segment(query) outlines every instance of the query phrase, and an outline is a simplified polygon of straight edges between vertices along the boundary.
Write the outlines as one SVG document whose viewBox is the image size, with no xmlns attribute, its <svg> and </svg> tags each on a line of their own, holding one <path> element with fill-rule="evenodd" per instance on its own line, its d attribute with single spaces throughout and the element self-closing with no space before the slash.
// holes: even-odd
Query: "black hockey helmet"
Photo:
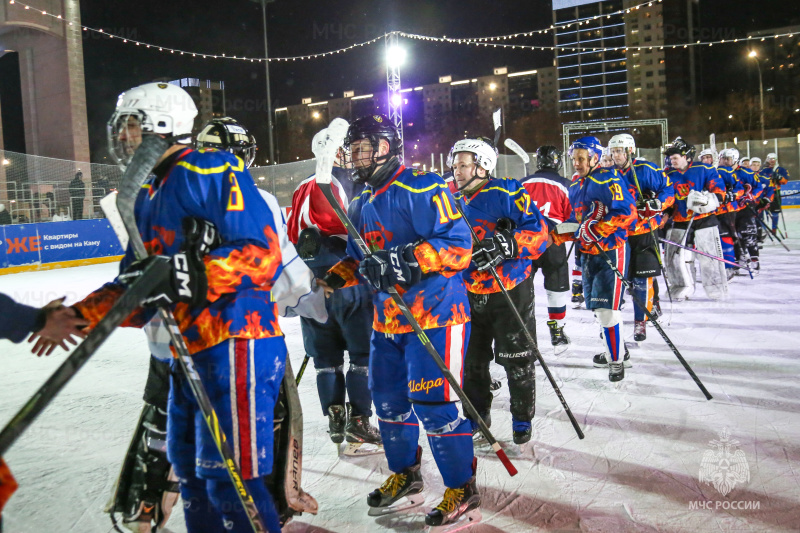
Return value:
<svg viewBox="0 0 800 533">
<path fill-rule="evenodd" d="M 549 169 L 556 171 L 560 170 L 563 164 L 563 157 L 561 151 L 556 147 L 552 145 L 543 145 L 536 149 L 537 168 L 538 170 Z"/>
<path fill-rule="evenodd" d="M 255 139 L 239 122 L 230 117 L 213 118 L 205 124 L 197 136 L 196 145 L 197 149 L 211 148 L 230 152 L 240 157 L 249 169 L 255 158 L 257 147 Z"/>
<path fill-rule="evenodd" d="M 685 156 L 688 160 L 693 161 L 696 150 L 695 146 L 686 142 L 682 137 L 677 137 L 665 151 L 666 158 L 674 154 Z"/>
<path fill-rule="evenodd" d="M 365 183 L 373 174 L 376 168 L 401 152 L 402 146 L 402 141 L 399 131 L 386 115 L 376 114 L 362 117 L 352 122 L 348 129 L 344 142 L 346 167 L 352 168 L 352 162 L 350 150 L 352 143 L 362 139 L 369 139 L 373 152 L 371 165 L 360 168 L 356 168 L 357 176 L 354 180 L 358 183 Z M 380 157 L 376 156 L 381 138 L 389 143 L 389 153 Z"/>
</svg>

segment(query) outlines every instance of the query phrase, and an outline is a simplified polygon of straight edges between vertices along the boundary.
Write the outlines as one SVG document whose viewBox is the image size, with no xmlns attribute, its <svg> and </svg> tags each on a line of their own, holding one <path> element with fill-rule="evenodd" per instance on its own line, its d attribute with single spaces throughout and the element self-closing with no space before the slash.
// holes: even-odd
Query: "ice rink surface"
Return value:
<svg viewBox="0 0 800 533">
<path fill-rule="evenodd" d="M 554 357 L 546 325 L 546 299 L 540 274 L 536 279 L 538 339 L 545 359 L 587 438 L 579 440 L 542 370 L 537 371 L 538 398 L 532 442 L 523 450 L 512 443 L 508 393 L 501 367 L 493 367 L 493 374 L 504 381 L 492 408 L 493 431 L 520 472 L 511 479 L 489 448 L 478 449 L 478 485 L 483 497 L 483 521 L 469 532 L 583 531 L 614 532 L 798 531 L 800 524 L 800 314 L 800 210 L 786 210 L 791 254 L 768 240 L 762 252 L 762 270 L 755 280 L 739 275 L 730 284 L 730 299 L 720 303 L 708 300 L 699 284 L 694 297 L 671 308 L 661 281 L 664 329 L 714 397 L 708 402 L 652 326 L 640 348 L 631 351 L 633 366 L 622 383 L 609 383 L 606 370 L 591 367 L 591 356 L 603 349 L 590 311 L 568 309 L 566 333 L 573 339 L 570 351 Z M 5 533 L 106 532 L 112 529 L 104 509 L 140 410 L 149 354 L 142 331 L 121 328 L 110 338 L 5 457 L 21 486 L 4 511 Z M 337 457 L 317 398 L 314 368 L 310 365 L 300 386 L 305 422 L 303 487 L 319 501 L 320 514 L 298 516 L 284 531 L 321 532 L 424 531 L 423 514 L 440 501 L 444 489 L 423 437 L 423 468 L 427 502 L 414 513 L 376 519 L 367 515 L 366 495 L 389 475 L 384 456 Z M 0 276 L 0 291 L 36 307 L 65 294 L 71 303 L 115 276 L 116 264 Z M 63 350 L 40 360 L 28 352 L 28 345 L 3 341 L 0 370 L 0 423 L 4 425 L 65 358 Z M 295 372 L 304 356 L 298 318 L 282 321 Z M 179 508 L 168 523 L 168 532 L 185 532 Z M 632 336 L 632 306 L 629 296 L 624 312 L 626 337 Z"/>
</svg>

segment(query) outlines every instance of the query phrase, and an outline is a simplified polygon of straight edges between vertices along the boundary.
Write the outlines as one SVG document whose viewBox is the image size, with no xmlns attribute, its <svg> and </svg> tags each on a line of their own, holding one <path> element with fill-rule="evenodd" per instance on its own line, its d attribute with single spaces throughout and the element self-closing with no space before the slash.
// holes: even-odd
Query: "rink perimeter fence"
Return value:
<svg viewBox="0 0 800 533">
<path fill-rule="evenodd" d="M 119 260 L 123 252 L 99 205 L 100 199 L 118 187 L 122 172 L 117 166 L 64 160 L 0 151 L 0 203 L 4 208 L 0 212 L 0 274 L 83 265 Z M 249 170 L 257 186 L 273 194 L 281 206 L 290 206 L 293 192 L 302 181 L 314 173 L 316 162 L 311 159 L 264 167 L 254 167 Z M 793 181 L 783 187 L 783 195 L 800 192 L 800 168 L 800 145 L 794 137 L 769 140 L 766 145 L 754 140 L 736 145 L 742 154 L 764 158 L 768 152 L 778 152 L 779 164 L 788 170 Z M 496 175 L 521 179 L 525 174 L 522 160 L 519 156 L 500 154 Z M 447 154 L 431 154 L 429 162 L 416 165 L 423 170 L 435 169 L 439 174 Z M 661 166 L 663 161 L 660 149 L 639 149 L 639 156 Z M 783 198 L 784 207 L 800 207 L 800 194 Z M 530 153 L 529 173 L 536 169 L 535 156 Z M 733 143 L 722 143 L 717 149 L 728 147 Z M 288 214 L 288 207 L 284 207 L 284 215 Z M 80 171 L 80 180 L 74 179 Z"/>
</svg>

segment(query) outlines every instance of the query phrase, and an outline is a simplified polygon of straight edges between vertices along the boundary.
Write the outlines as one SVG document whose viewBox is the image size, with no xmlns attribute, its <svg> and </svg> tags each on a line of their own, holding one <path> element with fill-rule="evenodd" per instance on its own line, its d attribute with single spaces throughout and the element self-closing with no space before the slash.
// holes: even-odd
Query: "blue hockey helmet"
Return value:
<svg viewBox="0 0 800 533">
<path fill-rule="evenodd" d="M 602 157 L 603 153 L 603 147 L 598 138 L 593 136 L 586 136 L 578 139 L 571 144 L 569 148 L 569 156 L 571 157 L 575 149 L 585 149 L 589 151 L 591 155 L 596 155 L 598 159 Z"/>
</svg>

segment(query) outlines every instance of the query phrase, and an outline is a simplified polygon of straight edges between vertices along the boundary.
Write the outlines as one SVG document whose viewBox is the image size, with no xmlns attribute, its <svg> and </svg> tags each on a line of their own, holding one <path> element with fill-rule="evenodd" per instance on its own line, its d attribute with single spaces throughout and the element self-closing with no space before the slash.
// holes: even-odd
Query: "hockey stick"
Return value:
<svg viewBox="0 0 800 533">
<path fill-rule="evenodd" d="M 505 146 L 512 151 L 522 159 L 524 168 L 525 176 L 529 176 L 529 168 L 530 156 L 524 151 L 520 145 L 510 138 L 506 138 L 504 142 Z"/>
<path fill-rule="evenodd" d="M 748 209 L 751 209 L 751 211 L 756 212 L 756 217 L 755 217 L 759 224 L 761 224 L 769 238 L 774 241 L 777 240 L 781 246 L 788 251 L 791 251 L 783 242 L 781 238 L 776 235 L 773 235 L 771 230 L 761 218 L 760 214 L 753 210 L 752 206 L 748 206 Z"/>
<path fill-rule="evenodd" d="M 783 229 L 784 238 L 788 240 L 788 231 L 786 228 L 785 220 L 782 208 L 781 207 L 780 216 L 781 220 L 784 230 Z"/>
<path fill-rule="evenodd" d="M 4 454 L 16 440 L 30 425 L 113 332 L 140 304 L 142 300 L 166 278 L 169 272 L 167 264 L 163 262 L 156 262 L 147 267 L 140 278 L 130 285 L 101 320 L 58 368 L 5 426 L 0 434 L 0 457 Z"/>
<path fill-rule="evenodd" d="M 518 310 L 514 304 L 508 292 L 494 267 L 488 269 L 502 292 L 523 332 L 528 343 L 546 375 L 579 438 L 583 439 L 584 435 L 552 375 L 539 350 L 536 341 L 534 340 Z M 456 208 L 468 227 L 472 236 L 473 240 L 476 244 L 481 242 L 472 226 L 469 222 L 457 198 L 456 200 Z"/>
<path fill-rule="evenodd" d="M 650 321 L 662 337 L 695 382 L 703 393 L 707 400 L 711 400 L 712 397 L 700 380 L 661 327 L 656 318 L 634 293 L 631 286 L 621 273 L 614 265 L 606 252 L 600 246 L 597 242 L 592 242 L 595 248 L 625 287 L 626 287 L 634 300 L 644 311 Z"/>
<path fill-rule="evenodd" d="M 296 385 L 299 385 L 307 365 L 310 358 L 311 357 L 307 354 L 306 354 L 303 360 L 300 368 L 296 377 Z"/>
<path fill-rule="evenodd" d="M 371 250 L 366 244 L 335 197 L 331 187 L 331 170 L 333 166 L 333 156 L 338 148 L 342 144 L 347 128 L 347 123 L 344 119 L 336 118 L 331 123 L 327 129 L 326 138 L 314 143 L 313 150 L 317 160 L 315 180 L 339 219 L 346 229 L 348 233 L 365 257 L 371 255 Z M 512 476 L 517 475 L 517 470 L 508 458 L 506 454 L 492 434 L 484 421 L 463 391 L 421 327 L 395 288 L 391 287 L 387 292 L 411 326 L 423 346 L 433 359 L 445 378 L 460 400 L 465 411 L 469 413 L 478 424 L 481 431 L 508 472 Z"/>
<path fill-rule="evenodd" d="M 664 281 L 670 302 L 670 308 L 672 313 L 673 301 L 664 263 L 657 242 L 655 233 L 650 220 L 647 221 L 647 222 L 653 243 L 653 247 L 661 269 L 662 271 Z M 636 187 L 639 193 L 640 198 L 644 200 L 643 192 L 640 185 L 632 159 L 629 154 L 631 172 L 633 176 Z M 670 316 L 670 323 L 671 321 L 671 315 Z"/>
<path fill-rule="evenodd" d="M 194 363 L 171 310 L 165 306 L 158 306 L 159 314 L 170 335 L 172 345 L 177 353 L 177 360 L 182 371 L 186 378 L 216 446 L 224 463 L 253 529 L 257 533 L 265 533 L 267 529 L 243 478 L 211 402 L 203 384 L 194 368 Z M 137 150 L 122 177 L 117 198 L 117 207 L 129 237 L 129 245 L 138 259 L 145 259 L 148 255 L 135 220 L 134 205 L 143 183 L 155 166 L 158 160 L 170 146 L 167 140 L 158 135 L 146 135 Z"/>
<path fill-rule="evenodd" d="M 749 267 L 744 267 L 734 262 L 732 262 L 720 257 L 700 251 L 696 248 L 691 248 L 687 246 L 683 246 L 673 241 L 659 237 L 658 236 L 658 240 L 663 243 L 672 245 L 690 252 L 704 256 L 721 262 L 732 266 L 736 268 L 743 268 L 747 270 L 750 275 L 751 279 L 753 279 L 753 273 Z"/>
<path fill-rule="evenodd" d="M 572 242 L 568 251 L 567 250 L 566 259 L 568 260 L 572 252 L 574 247 L 575 241 L 572 241 Z"/>
<path fill-rule="evenodd" d="M 499 140 L 501 136 L 502 128 L 502 109 L 498 108 L 493 112 L 492 119 L 493 117 L 494 135 L 493 141 L 495 148 L 498 144 Z"/>
</svg>

